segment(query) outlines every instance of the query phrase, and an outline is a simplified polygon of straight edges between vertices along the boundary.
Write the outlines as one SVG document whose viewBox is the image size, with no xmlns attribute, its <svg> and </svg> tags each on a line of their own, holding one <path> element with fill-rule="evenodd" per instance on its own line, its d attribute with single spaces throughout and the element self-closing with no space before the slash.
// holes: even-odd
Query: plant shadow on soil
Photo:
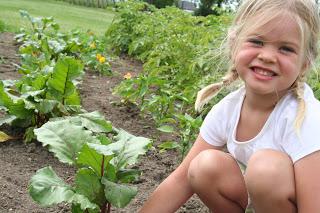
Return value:
<svg viewBox="0 0 320 213">
<path fill-rule="evenodd" d="M 65 204 L 61 204 L 54 206 L 45 208 L 39 206 L 29 197 L 27 189 L 29 180 L 35 173 L 39 169 L 51 165 L 60 177 L 68 183 L 72 185 L 75 169 L 59 162 L 48 150 L 39 143 L 24 144 L 21 140 L 13 140 L 4 143 L 0 143 L 0 213 L 14 212 L 21 213 L 70 212 L 70 207 Z M 113 72 L 117 74 L 110 76 L 102 76 L 87 69 L 80 87 L 82 106 L 88 111 L 101 111 L 108 121 L 109 119 L 116 128 L 121 128 L 135 135 L 153 139 L 155 148 L 162 141 L 169 139 L 174 139 L 171 135 L 159 133 L 156 128 L 151 119 L 146 116 L 142 117 L 137 109 L 131 106 L 112 104 L 120 102 L 120 98 L 113 95 L 112 90 L 122 79 L 125 73 L 130 72 L 134 75 L 142 70 L 142 64 L 127 57 L 121 57 L 111 63 Z M 179 162 L 179 154 L 174 151 L 170 151 L 160 154 L 158 148 L 149 150 L 146 155 L 142 157 L 136 167 L 143 172 L 139 181 L 135 183 L 139 191 L 137 195 L 126 208 L 122 209 L 113 208 L 112 212 L 126 213 L 137 212 L 152 192 L 161 182 L 166 177 L 175 169 Z M 19 45 L 14 41 L 14 34 L 10 33 L 1 33 L 0 38 L 0 80 L 20 78 L 15 64 L 19 64 L 19 57 L 17 53 Z M 197 197 L 193 196 L 178 212 L 209 212 Z M 8 126 L 1 126 L 0 130 L 16 135 L 21 135 L 21 131 L 12 128 Z"/>
</svg>

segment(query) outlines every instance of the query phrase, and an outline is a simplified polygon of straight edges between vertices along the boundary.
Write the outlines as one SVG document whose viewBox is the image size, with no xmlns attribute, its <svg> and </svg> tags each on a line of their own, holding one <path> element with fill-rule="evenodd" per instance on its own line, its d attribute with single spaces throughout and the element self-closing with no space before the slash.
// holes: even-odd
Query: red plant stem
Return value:
<svg viewBox="0 0 320 213">
<path fill-rule="evenodd" d="M 110 213 L 111 211 L 111 205 L 108 201 L 107 206 L 107 213 Z"/>
<path fill-rule="evenodd" d="M 102 158 L 101 169 L 101 177 L 105 176 L 104 175 L 104 163 L 105 157 L 103 154 Z"/>
<path fill-rule="evenodd" d="M 101 177 L 105 176 L 104 175 L 104 161 L 105 157 L 106 156 L 102 155 L 101 170 Z M 108 208 L 109 206 L 109 202 L 105 201 L 101 208 L 101 213 L 106 213 L 106 208 L 108 204 Z M 109 210 L 109 208 L 107 209 Z"/>
<path fill-rule="evenodd" d="M 107 203 L 105 201 L 101 208 L 101 213 L 105 213 L 106 211 L 106 207 Z"/>
<path fill-rule="evenodd" d="M 101 213 L 106 213 L 107 210 L 107 213 L 110 213 L 111 211 L 111 204 L 107 201 L 105 201 L 105 202 L 101 208 Z"/>
</svg>

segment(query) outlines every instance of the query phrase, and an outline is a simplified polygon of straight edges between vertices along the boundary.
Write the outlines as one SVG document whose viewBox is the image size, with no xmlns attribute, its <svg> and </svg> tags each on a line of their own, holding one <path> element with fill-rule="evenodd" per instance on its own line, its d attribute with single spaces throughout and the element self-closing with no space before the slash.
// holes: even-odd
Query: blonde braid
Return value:
<svg viewBox="0 0 320 213">
<path fill-rule="evenodd" d="M 221 82 L 215 83 L 207 86 L 200 90 L 197 94 L 197 96 L 195 104 L 195 109 L 197 112 L 201 111 L 204 105 L 206 104 L 214 97 L 220 92 L 223 87 L 227 86 L 233 82 L 238 78 L 238 74 L 236 70 L 234 69 L 230 69 L 230 71 L 223 77 Z"/>
<path fill-rule="evenodd" d="M 297 98 L 298 104 L 297 114 L 295 119 L 294 124 L 295 129 L 299 132 L 299 130 L 303 122 L 305 116 L 306 106 L 304 98 L 304 82 L 303 77 L 298 77 L 292 87 L 294 96 Z"/>
</svg>

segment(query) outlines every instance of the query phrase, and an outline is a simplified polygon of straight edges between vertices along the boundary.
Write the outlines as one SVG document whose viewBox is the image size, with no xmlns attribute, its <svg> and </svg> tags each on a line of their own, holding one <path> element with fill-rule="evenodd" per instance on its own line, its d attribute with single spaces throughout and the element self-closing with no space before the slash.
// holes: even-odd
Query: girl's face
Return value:
<svg viewBox="0 0 320 213">
<path fill-rule="evenodd" d="M 244 39 L 239 48 L 234 58 L 235 67 L 240 77 L 245 83 L 247 92 L 263 95 L 270 94 L 276 94 L 280 97 L 284 95 L 297 78 L 304 67 L 304 63 L 302 55 L 303 53 L 301 46 L 301 37 L 299 27 L 294 19 L 287 16 L 281 16 L 272 20 L 266 24 L 248 34 Z"/>
</svg>

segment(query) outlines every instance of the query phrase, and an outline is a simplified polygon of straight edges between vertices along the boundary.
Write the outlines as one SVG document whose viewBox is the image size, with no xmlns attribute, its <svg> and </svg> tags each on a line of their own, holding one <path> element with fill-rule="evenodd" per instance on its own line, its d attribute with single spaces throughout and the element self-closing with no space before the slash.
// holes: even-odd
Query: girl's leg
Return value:
<svg viewBox="0 0 320 213">
<path fill-rule="evenodd" d="M 252 155 L 248 163 L 245 175 L 245 180 L 250 197 L 251 200 L 256 213 L 289 213 L 298 212 L 295 203 L 295 187 L 293 163 L 287 154 L 277 151 L 269 149 L 261 150 Z"/>
<path fill-rule="evenodd" d="M 248 198 L 244 180 L 242 173 L 237 163 L 232 156 L 221 151 L 215 150 L 205 150 L 195 157 L 190 164 L 188 172 L 188 179 L 193 190 L 208 207 L 216 213 L 237 213 L 244 212 L 247 205 Z"/>
</svg>

